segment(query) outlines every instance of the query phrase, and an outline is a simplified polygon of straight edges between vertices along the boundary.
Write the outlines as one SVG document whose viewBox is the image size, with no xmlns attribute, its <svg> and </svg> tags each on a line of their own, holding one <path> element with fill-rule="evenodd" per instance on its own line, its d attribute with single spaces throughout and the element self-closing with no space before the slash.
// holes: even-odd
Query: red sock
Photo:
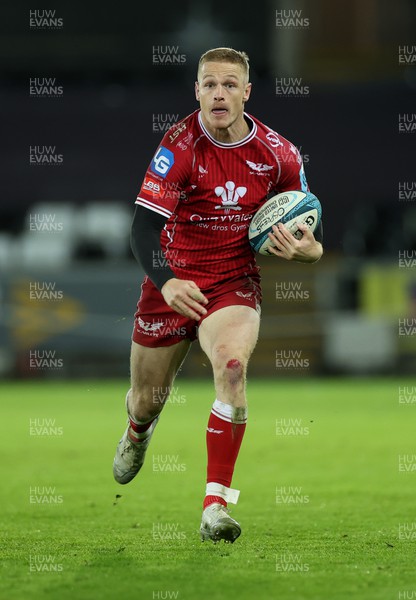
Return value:
<svg viewBox="0 0 416 600">
<path fill-rule="evenodd" d="M 216 400 L 214 404 L 209 418 L 206 437 L 208 459 L 207 472 L 207 483 L 214 482 L 230 488 L 235 465 L 246 427 L 246 411 L 242 417 L 240 409 L 239 422 L 231 422 L 233 415 L 233 410 L 231 406 Z M 227 507 L 227 502 L 222 497 L 214 495 L 207 495 L 204 500 L 203 507 L 204 509 L 215 501 Z"/>
<path fill-rule="evenodd" d="M 146 432 L 151 426 L 156 417 L 155 417 L 150 421 L 146 423 L 142 424 L 138 424 L 130 415 L 129 420 L 130 425 L 128 433 L 130 440 L 136 443 L 142 441 L 148 437 Z"/>
<path fill-rule="evenodd" d="M 216 503 L 218 503 L 226 507 L 227 507 L 227 502 L 221 497 L 213 495 L 208 495 L 204 497 L 203 505 L 203 509 L 204 509 L 211 504 Z"/>
</svg>

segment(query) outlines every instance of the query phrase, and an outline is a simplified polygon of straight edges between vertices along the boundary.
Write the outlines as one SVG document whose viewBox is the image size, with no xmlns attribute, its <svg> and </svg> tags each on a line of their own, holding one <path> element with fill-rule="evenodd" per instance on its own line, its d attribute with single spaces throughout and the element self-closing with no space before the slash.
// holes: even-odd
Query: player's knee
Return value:
<svg viewBox="0 0 416 600">
<path fill-rule="evenodd" d="M 221 346 L 216 349 L 214 361 L 214 369 L 220 377 L 224 378 L 231 386 L 235 386 L 244 380 L 245 369 L 246 367 L 244 360 L 234 352 L 229 351 L 226 346 Z"/>
<path fill-rule="evenodd" d="M 231 358 L 226 362 L 225 371 L 225 376 L 227 380 L 231 386 L 236 386 L 244 380 L 244 373 L 245 369 L 242 363 L 239 359 L 235 358 Z"/>
</svg>

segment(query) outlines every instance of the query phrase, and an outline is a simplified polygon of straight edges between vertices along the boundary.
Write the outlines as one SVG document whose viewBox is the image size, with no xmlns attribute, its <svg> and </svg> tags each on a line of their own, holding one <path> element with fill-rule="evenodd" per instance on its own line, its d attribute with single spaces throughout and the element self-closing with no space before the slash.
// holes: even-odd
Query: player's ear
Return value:
<svg viewBox="0 0 416 600">
<path fill-rule="evenodd" d="M 199 90 L 199 85 L 197 81 L 195 83 L 195 92 L 196 100 L 200 101 Z"/>
<path fill-rule="evenodd" d="M 247 83 L 245 87 L 243 98 L 243 102 L 247 102 L 249 98 L 251 93 L 252 85 L 251 83 Z"/>
</svg>

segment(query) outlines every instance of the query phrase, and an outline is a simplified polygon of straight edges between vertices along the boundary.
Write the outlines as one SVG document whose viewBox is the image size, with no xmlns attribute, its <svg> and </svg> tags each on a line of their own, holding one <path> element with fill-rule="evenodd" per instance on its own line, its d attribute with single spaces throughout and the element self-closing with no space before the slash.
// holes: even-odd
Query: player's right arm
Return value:
<svg viewBox="0 0 416 600">
<path fill-rule="evenodd" d="M 160 236 L 167 218 L 138 204 L 136 208 L 131 229 L 130 241 L 133 254 L 151 280 L 161 292 L 166 303 L 179 314 L 198 321 L 207 312 L 204 306 L 208 301 L 193 281 L 177 279 L 175 275 L 166 261 L 154 260 L 155 256 L 159 257 L 163 256 L 160 240 Z"/>
<path fill-rule="evenodd" d="M 177 278 L 166 260 L 154 260 L 154 257 L 164 258 L 160 239 L 161 233 L 169 217 L 173 214 L 180 197 L 180 192 L 185 186 L 189 179 L 192 161 L 192 155 L 190 147 L 186 152 L 177 148 L 178 133 L 188 132 L 185 119 L 166 133 L 149 166 L 136 202 L 137 206 L 131 232 L 131 243 L 133 254 L 143 267 L 147 275 L 158 288 L 169 306 L 181 315 L 197 320 L 207 312 L 204 306 L 208 301 L 194 282 Z"/>
</svg>

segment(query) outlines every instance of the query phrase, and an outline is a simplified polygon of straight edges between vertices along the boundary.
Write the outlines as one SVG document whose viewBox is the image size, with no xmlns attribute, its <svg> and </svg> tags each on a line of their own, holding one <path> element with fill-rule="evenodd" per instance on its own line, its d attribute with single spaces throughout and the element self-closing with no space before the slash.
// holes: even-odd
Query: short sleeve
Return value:
<svg viewBox="0 0 416 600">
<path fill-rule="evenodd" d="M 187 127 L 183 122 L 177 124 L 166 133 L 161 143 L 158 147 L 148 167 L 139 193 L 136 199 L 136 203 L 169 218 L 172 214 L 190 177 L 192 168 L 192 150 L 191 145 L 187 145 L 185 149 L 176 143 L 172 144 L 171 138 L 177 141 L 178 135 L 174 132 L 182 133 Z"/>
</svg>

